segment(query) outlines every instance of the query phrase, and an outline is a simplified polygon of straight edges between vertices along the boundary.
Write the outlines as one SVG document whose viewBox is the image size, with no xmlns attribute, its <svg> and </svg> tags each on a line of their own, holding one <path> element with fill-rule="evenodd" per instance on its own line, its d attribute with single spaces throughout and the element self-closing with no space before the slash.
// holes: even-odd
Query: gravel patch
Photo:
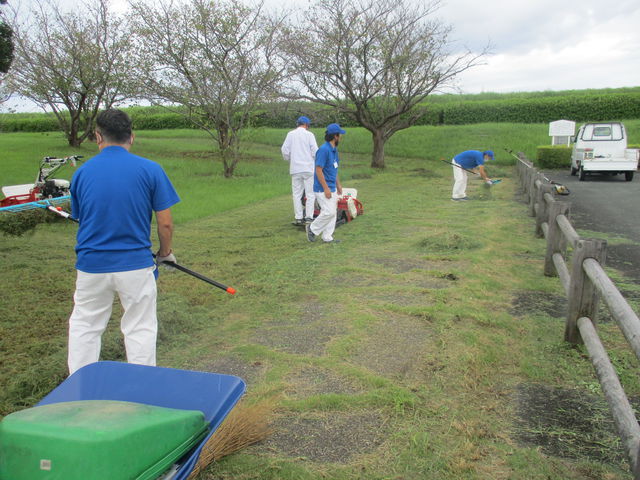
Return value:
<svg viewBox="0 0 640 480">
<path fill-rule="evenodd" d="M 416 318 L 399 314 L 384 312 L 385 318 L 369 327 L 353 353 L 351 360 L 355 363 L 383 376 L 395 379 L 407 380 L 424 379 L 424 371 L 427 356 L 433 348 L 429 327 Z"/>
<path fill-rule="evenodd" d="M 348 463 L 356 456 L 373 452 L 381 445 L 387 432 L 386 419 L 382 414 L 376 411 L 366 411 L 353 414 L 340 412 L 322 416 L 301 416 L 299 414 L 277 418 L 273 425 L 275 432 L 256 449 L 260 452 L 270 452 L 280 455 L 299 458 L 313 462 L 326 463 Z"/>
<path fill-rule="evenodd" d="M 288 385 L 287 392 L 292 398 L 298 399 L 302 399 L 317 395 L 328 394 L 340 394 L 351 395 L 360 393 L 365 390 L 348 378 L 340 375 L 330 370 L 317 367 L 306 367 L 291 374 L 285 379 Z"/>
</svg>

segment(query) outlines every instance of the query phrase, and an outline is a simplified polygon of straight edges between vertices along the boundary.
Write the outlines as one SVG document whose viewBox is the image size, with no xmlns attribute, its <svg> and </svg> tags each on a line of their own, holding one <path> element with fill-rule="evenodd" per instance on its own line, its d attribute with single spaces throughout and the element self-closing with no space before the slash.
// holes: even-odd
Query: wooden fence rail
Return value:
<svg viewBox="0 0 640 480">
<path fill-rule="evenodd" d="M 545 276 L 558 276 L 568 300 L 568 311 L 565 326 L 564 340 L 573 344 L 584 343 L 600 384 L 613 416 L 616 427 L 625 449 L 634 479 L 640 480 L 640 426 L 613 366 L 595 328 L 600 300 L 604 302 L 638 359 L 640 359 L 640 319 L 602 268 L 606 261 L 606 241 L 599 239 L 582 239 L 569 221 L 570 203 L 557 200 L 554 194 L 555 188 L 521 152 L 518 156 L 517 172 L 529 213 L 536 220 L 535 235 L 546 240 L 544 271 Z M 571 252 L 569 265 L 567 261 L 569 247 Z"/>
</svg>

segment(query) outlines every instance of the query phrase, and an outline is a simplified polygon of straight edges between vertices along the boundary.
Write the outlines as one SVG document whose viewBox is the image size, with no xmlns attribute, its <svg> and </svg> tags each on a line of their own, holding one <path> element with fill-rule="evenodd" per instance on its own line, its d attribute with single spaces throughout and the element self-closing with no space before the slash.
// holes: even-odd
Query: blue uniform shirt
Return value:
<svg viewBox="0 0 640 480">
<path fill-rule="evenodd" d="M 151 251 L 151 223 L 153 211 L 160 211 L 169 208 L 180 200 L 176 192 L 161 166 L 153 161 L 131 154 L 124 147 L 112 146 L 106 148 L 79 168 L 72 178 L 71 191 L 72 215 L 79 220 L 76 250 L 77 256 L 76 269 L 89 273 L 103 273 L 135 270 L 153 266 L 154 262 Z"/>
<path fill-rule="evenodd" d="M 337 149 L 328 142 L 326 142 L 316 151 L 315 164 L 316 167 L 322 167 L 322 171 L 327 185 L 332 192 L 336 192 L 336 180 L 338 172 L 339 160 Z M 323 188 L 318 179 L 317 175 L 314 175 L 314 192 L 324 192 Z"/>
<path fill-rule="evenodd" d="M 470 170 L 484 164 L 484 156 L 483 152 L 476 150 L 463 151 L 465 152 L 460 153 L 454 157 L 454 161 L 459 165 L 465 168 Z"/>
</svg>

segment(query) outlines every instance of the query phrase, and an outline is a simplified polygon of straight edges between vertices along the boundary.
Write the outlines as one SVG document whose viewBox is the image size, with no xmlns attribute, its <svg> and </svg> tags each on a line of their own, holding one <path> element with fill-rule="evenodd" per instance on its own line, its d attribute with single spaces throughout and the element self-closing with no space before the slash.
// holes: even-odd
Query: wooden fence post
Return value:
<svg viewBox="0 0 640 480">
<path fill-rule="evenodd" d="M 529 168 L 521 162 L 520 161 L 521 169 L 521 178 L 520 176 L 521 182 L 522 190 L 525 202 L 528 203 L 528 172 Z"/>
<path fill-rule="evenodd" d="M 570 208 L 570 202 L 561 202 L 555 201 L 549 206 L 548 215 L 548 226 L 547 247 L 545 256 L 544 273 L 545 276 L 557 276 L 557 272 L 553 260 L 553 255 L 558 252 L 566 259 L 566 251 L 567 241 L 560 228 L 556 219 L 560 215 L 568 216 Z"/>
<path fill-rule="evenodd" d="M 529 189 L 529 216 L 536 217 L 535 206 L 537 193 L 536 182 L 539 178 L 539 173 L 533 170 L 530 174 Z"/>
<path fill-rule="evenodd" d="M 568 299 L 568 312 L 565 329 L 565 341 L 575 344 L 583 343 L 576 323 L 580 317 L 587 317 L 596 325 L 600 294 L 586 274 L 583 267 L 583 261 L 587 258 L 595 258 L 603 267 L 606 260 L 606 241 L 599 239 L 584 239 L 577 242 L 573 251 L 571 276 Z"/>
<path fill-rule="evenodd" d="M 549 211 L 545 196 L 546 193 L 552 194 L 553 189 L 552 185 L 546 184 L 542 184 L 538 190 L 536 197 L 536 203 L 538 204 L 538 208 L 536 214 L 536 221 L 535 236 L 538 238 L 544 238 L 544 233 L 542 229 L 542 224 L 545 222 L 549 222 L 548 209 Z"/>
</svg>

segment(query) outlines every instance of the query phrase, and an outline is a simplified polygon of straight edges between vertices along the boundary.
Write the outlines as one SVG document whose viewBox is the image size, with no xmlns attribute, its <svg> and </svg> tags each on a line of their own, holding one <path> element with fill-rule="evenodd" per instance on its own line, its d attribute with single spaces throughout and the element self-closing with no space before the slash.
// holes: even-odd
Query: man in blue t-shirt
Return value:
<svg viewBox="0 0 640 480">
<path fill-rule="evenodd" d="M 337 149 L 341 136 L 346 133 L 338 124 L 334 123 L 327 126 L 325 134 L 325 143 L 317 150 L 315 159 L 314 191 L 316 200 L 320 207 L 320 214 L 312 223 L 306 225 L 307 239 L 311 242 L 315 241 L 317 236 L 321 236 L 324 243 L 336 243 L 340 241 L 333 238 L 337 214 L 337 206 L 338 198 L 342 193 L 342 188 L 338 176 L 339 158 Z"/>
<path fill-rule="evenodd" d="M 483 165 L 486 161 L 494 159 L 494 153 L 490 149 L 483 152 L 476 150 L 469 150 L 458 154 L 452 160 L 454 180 L 454 184 L 452 194 L 452 201 L 465 201 L 469 199 L 466 194 L 467 180 L 467 171 L 478 170 L 478 173 L 486 183 L 491 183 L 491 179 L 488 177 Z"/>
<path fill-rule="evenodd" d="M 134 138 L 129 117 L 119 109 L 108 109 L 97 116 L 96 141 L 100 152 L 76 171 L 71 184 L 72 215 L 79 220 L 76 249 L 77 257 L 76 265 L 77 275 L 73 311 L 69 320 L 69 341 L 68 362 L 70 374 L 88 364 L 99 360 L 102 336 L 110 317 L 115 293 L 119 296 L 124 312 L 121 321 L 128 363 L 155 365 L 157 328 L 156 303 L 156 267 L 151 250 L 151 222 L 153 211 L 156 215 L 159 246 L 156 262 L 176 261 L 171 249 L 173 232 L 173 224 L 170 208 L 180 200 L 174 188 L 160 165 L 152 161 L 129 153 Z"/>
</svg>

